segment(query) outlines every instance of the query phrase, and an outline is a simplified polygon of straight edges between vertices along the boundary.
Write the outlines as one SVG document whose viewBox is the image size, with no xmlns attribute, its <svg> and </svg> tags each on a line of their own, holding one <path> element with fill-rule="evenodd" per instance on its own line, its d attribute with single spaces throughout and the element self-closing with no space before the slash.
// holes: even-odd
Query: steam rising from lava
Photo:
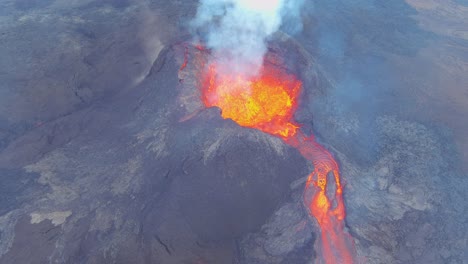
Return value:
<svg viewBox="0 0 468 264">
<path fill-rule="evenodd" d="M 258 74 L 263 63 L 263 57 L 267 50 L 266 40 L 270 35 L 278 30 L 281 26 L 283 17 L 293 18 L 299 16 L 299 10 L 303 0 L 202 0 L 198 9 L 197 15 L 191 24 L 193 30 L 195 31 L 196 41 L 202 42 L 207 48 L 212 50 L 212 53 L 217 60 L 218 70 L 228 73 L 240 74 L 246 76 L 254 76 Z"/>
</svg>

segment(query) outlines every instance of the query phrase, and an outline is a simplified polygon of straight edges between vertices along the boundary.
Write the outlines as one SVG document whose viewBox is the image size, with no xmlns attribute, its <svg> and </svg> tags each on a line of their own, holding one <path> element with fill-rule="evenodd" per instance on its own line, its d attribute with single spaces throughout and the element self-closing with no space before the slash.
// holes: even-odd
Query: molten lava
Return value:
<svg viewBox="0 0 468 264">
<path fill-rule="evenodd" d="M 301 91 L 301 83 L 293 75 L 287 74 L 271 66 L 263 68 L 258 77 L 248 77 L 240 75 L 222 74 L 217 71 L 216 65 L 210 65 L 205 76 L 202 89 L 202 99 L 206 107 L 218 106 L 221 110 L 223 118 L 228 118 L 245 127 L 255 128 L 281 138 L 288 144 L 298 149 L 305 158 L 313 163 L 314 171 L 308 176 L 304 193 L 304 202 L 308 208 L 309 214 L 315 218 L 321 230 L 322 246 L 322 254 L 325 264 L 339 264 L 354 263 L 354 247 L 352 239 L 344 230 L 345 207 L 344 206 L 338 165 L 330 152 L 316 142 L 313 136 L 307 137 L 299 130 L 299 126 L 294 120 L 293 116 L 298 104 L 298 97 Z"/>
<path fill-rule="evenodd" d="M 222 118 L 230 118 L 242 126 L 256 128 L 267 133 L 287 138 L 295 136 L 298 126 L 291 121 L 296 107 L 297 97 L 300 91 L 301 83 L 290 76 L 283 74 L 277 70 L 264 68 L 260 77 L 252 78 L 247 79 L 240 75 L 217 75 L 215 66 L 211 65 L 207 76 L 206 77 L 207 87 L 203 93 L 203 101 L 207 107 L 216 106 L 222 109 Z"/>
</svg>

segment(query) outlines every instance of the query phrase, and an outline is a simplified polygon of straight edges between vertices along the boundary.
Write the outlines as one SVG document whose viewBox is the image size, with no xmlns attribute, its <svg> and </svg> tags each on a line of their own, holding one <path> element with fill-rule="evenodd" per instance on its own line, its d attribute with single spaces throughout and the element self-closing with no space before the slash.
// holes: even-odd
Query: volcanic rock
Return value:
<svg viewBox="0 0 468 264">
<path fill-rule="evenodd" d="M 196 66 L 197 53 L 209 57 L 209 51 L 192 47 L 186 25 L 196 11 L 197 1 L 24 1 L 2 0 L 0 4 L 0 163 L 0 263 L 300 263 L 317 262 L 317 243 L 320 239 L 320 230 L 301 202 L 305 177 L 313 168 L 296 151 L 277 138 L 223 119 L 218 108 L 205 109 L 199 97 Z M 302 9 L 303 31 L 295 31 L 286 26 L 270 39 L 266 62 L 294 74 L 302 81 L 304 89 L 295 118 L 304 133 L 311 134 L 336 157 L 341 167 L 347 212 L 346 228 L 353 237 L 360 261 L 364 263 L 467 263 L 468 220 L 466 163 L 466 99 L 467 76 L 466 33 L 468 12 L 463 1 L 366 1 L 316 1 Z M 182 71 L 186 46 L 190 64 Z"/>
</svg>

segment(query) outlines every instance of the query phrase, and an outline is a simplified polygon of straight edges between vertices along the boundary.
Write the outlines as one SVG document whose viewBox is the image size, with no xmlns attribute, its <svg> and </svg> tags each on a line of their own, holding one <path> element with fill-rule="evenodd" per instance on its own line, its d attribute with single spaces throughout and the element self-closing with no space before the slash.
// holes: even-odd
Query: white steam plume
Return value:
<svg viewBox="0 0 468 264">
<path fill-rule="evenodd" d="M 247 75 L 253 75 L 257 74 L 263 63 L 263 57 L 267 50 L 266 39 L 280 28 L 284 16 L 297 18 L 300 10 L 299 6 L 303 3 L 303 0 L 201 0 L 196 16 L 191 25 L 196 32 L 197 41 L 202 41 L 205 46 L 211 49 L 218 65 L 218 70 Z"/>
</svg>

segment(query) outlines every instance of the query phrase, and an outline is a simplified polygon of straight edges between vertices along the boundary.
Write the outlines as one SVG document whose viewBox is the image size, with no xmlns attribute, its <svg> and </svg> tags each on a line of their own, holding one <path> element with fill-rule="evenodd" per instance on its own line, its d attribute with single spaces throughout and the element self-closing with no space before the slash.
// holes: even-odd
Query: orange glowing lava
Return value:
<svg viewBox="0 0 468 264">
<path fill-rule="evenodd" d="M 301 87 L 301 83 L 290 76 L 283 74 L 276 70 L 264 68 L 260 77 L 248 79 L 240 75 L 224 75 L 220 76 L 216 74 L 216 67 L 211 65 L 207 77 L 207 87 L 204 91 L 203 96 L 203 101 L 207 107 L 216 106 L 222 109 L 222 118 L 230 118 L 242 126 L 256 128 L 267 133 L 287 138 L 295 135 L 298 127 L 291 121 L 297 104 L 297 98 Z"/>
<path fill-rule="evenodd" d="M 206 107 L 218 106 L 221 110 L 223 118 L 228 118 L 245 127 L 255 128 L 281 138 L 288 144 L 297 149 L 305 158 L 313 163 L 314 171 L 308 176 L 304 193 L 304 202 L 308 208 L 309 214 L 315 218 L 321 230 L 322 245 L 321 250 L 324 263 L 329 264 L 341 264 L 354 263 L 355 250 L 352 238 L 344 230 L 345 209 L 343 199 L 338 165 L 330 152 L 316 142 L 313 136 L 307 137 L 299 130 L 299 126 L 294 120 L 293 116 L 298 104 L 298 97 L 301 91 L 301 83 L 293 75 L 287 74 L 271 66 L 263 68 L 258 77 L 248 78 L 241 75 L 220 74 L 216 69 L 216 65 L 210 65 L 208 69 L 201 89 L 203 101 Z"/>
</svg>

